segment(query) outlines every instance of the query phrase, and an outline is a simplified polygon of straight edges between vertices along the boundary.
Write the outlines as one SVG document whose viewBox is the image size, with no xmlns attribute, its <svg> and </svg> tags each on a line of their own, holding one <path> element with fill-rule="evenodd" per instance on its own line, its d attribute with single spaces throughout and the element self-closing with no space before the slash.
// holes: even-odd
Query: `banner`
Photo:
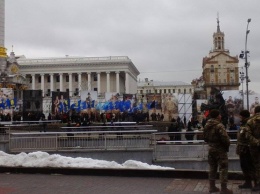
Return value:
<svg viewBox="0 0 260 194">
<path fill-rule="evenodd" d="M 1 88 L 0 91 L 0 113 L 5 114 L 6 114 L 10 113 L 10 115 L 13 108 L 14 110 L 17 105 L 16 100 L 14 97 L 14 93 L 12 89 L 13 88 Z"/>
<path fill-rule="evenodd" d="M 56 115 L 56 114 L 65 113 L 70 109 L 70 105 L 69 92 L 52 92 L 52 113 Z"/>
</svg>

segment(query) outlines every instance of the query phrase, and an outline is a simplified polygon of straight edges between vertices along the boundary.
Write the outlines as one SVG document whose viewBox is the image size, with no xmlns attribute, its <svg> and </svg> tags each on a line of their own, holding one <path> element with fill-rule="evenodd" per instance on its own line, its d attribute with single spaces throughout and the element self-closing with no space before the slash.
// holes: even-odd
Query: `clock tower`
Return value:
<svg viewBox="0 0 260 194">
<path fill-rule="evenodd" d="M 208 97 L 212 88 L 216 88 L 220 90 L 239 90 L 239 77 L 238 56 L 230 56 L 229 50 L 225 49 L 225 34 L 220 29 L 219 18 L 217 18 L 217 31 L 213 35 L 213 49 L 210 51 L 208 56 L 203 58 L 202 63 L 203 72 L 202 75 L 204 83 L 204 88 L 206 91 L 207 98 Z"/>
</svg>

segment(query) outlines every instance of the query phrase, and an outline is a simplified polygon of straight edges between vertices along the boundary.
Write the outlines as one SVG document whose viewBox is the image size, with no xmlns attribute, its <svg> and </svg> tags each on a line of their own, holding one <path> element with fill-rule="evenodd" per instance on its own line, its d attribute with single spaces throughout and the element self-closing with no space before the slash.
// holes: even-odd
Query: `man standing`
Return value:
<svg viewBox="0 0 260 194">
<path fill-rule="evenodd" d="M 221 185 L 221 194 L 233 194 L 233 191 L 228 189 L 227 187 L 228 177 L 228 159 L 227 152 L 229 151 L 230 141 L 229 137 L 226 131 L 224 126 L 221 122 L 221 116 L 219 111 L 214 109 L 210 111 L 210 118 L 207 122 L 204 129 L 203 133 L 204 137 L 204 141 L 208 143 L 209 148 L 208 152 L 209 174 L 209 180 L 210 186 L 209 191 L 210 193 L 219 192 L 219 187 L 218 189 L 215 185 L 215 181 L 217 177 L 217 171 L 219 167 L 219 173 Z"/>
<path fill-rule="evenodd" d="M 255 169 L 256 184 L 254 188 L 251 190 L 256 191 L 260 191 L 260 106 L 256 106 L 254 110 L 255 112 L 254 116 L 253 116 L 248 120 L 247 125 L 249 129 L 248 131 L 248 135 L 250 146 L 250 151 Z"/>
<path fill-rule="evenodd" d="M 245 180 L 244 184 L 237 186 L 241 189 L 246 188 L 252 188 L 252 180 L 255 180 L 254 173 L 255 170 L 254 169 L 251 155 L 250 153 L 248 135 L 248 127 L 246 127 L 246 124 L 250 116 L 250 112 L 247 110 L 242 110 L 240 113 L 241 124 L 239 130 L 237 134 L 237 145 L 236 152 L 239 156 L 240 160 L 240 164 L 244 177 Z"/>
<path fill-rule="evenodd" d="M 256 95 L 255 100 L 256 101 L 252 103 L 250 107 L 250 113 L 253 114 L 255 113 L 254 109 L 255 111 L 255 107 L 260 106 L 259 99 Z"/>
</svg>

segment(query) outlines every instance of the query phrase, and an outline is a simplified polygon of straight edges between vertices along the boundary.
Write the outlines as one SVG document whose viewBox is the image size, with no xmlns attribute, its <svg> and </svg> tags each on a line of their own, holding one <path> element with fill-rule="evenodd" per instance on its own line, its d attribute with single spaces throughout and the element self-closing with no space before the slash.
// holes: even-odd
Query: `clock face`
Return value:
<svg viewBox="0 0 260 194">
<path fill-rule="evenodd" d="M 17 65 L 16 64 L 12 64 L 10 69 L 12 73 L 18 73 L 19 69 Z"/>
</svg>

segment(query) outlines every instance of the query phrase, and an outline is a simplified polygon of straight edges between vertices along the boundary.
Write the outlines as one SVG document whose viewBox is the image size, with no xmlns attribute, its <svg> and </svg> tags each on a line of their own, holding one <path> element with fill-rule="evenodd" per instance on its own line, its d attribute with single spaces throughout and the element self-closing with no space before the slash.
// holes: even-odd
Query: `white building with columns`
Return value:
<svg viewBox="0 0 260 194">
<path fill-rule="evenodd" d="M 129 94 L 133 94 L 137 93 L 137 77 L 140 73 L 130 59 L 126 56 L 91 57 L 71 57 L 67 56 L 62 58 L 36 58 L 32 59 L 22 56 L 17 59 L 17 61 L 20 66 L 20 73 L 26 77 L 29 81 L 29 85 L 28 89 L 35 90 L 43 90 L 43 97 L 47 97 L 50 96 L 52 91 L 69 92 L 70 97 L 76 96 L 80 96 L 81 91 L 97 91 L 98 95 L 102 96 L 107 92 L 115 92 L 121 94 L 125 93 Z"/>
</svg>

